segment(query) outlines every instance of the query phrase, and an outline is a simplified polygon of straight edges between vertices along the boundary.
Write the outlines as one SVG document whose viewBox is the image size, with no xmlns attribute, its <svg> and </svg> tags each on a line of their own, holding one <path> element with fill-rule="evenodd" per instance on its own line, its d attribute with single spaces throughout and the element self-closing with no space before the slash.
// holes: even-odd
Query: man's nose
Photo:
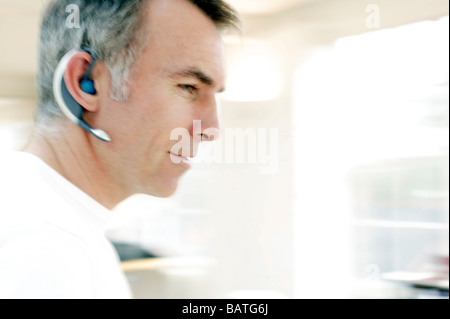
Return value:
<svg viewBox="0 0 450 319">
<path fill-rule="evenodd" d="M 211 98 L 208 104 L 202 111 L 200 115 L 201 125 L 201 130 L 199 130 L 199 134 L 198 138 L 202 141 L 214 141 L 220 137 L 220 125 L 218 117 L 217 102 L 216 97 Z"/>
</svg>

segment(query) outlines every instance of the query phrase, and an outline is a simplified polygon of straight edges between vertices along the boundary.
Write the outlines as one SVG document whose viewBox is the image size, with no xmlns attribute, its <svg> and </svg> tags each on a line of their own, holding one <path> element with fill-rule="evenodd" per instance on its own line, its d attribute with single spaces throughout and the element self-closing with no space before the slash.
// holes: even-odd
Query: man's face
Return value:
<svg viewBox="0 0 450 319">
<path fill-rule="evenodd" d="M 178 142 L 170 139 L 171 131 L 177 128 L 185 128 L 190 132 L 191 156 L 195 154 L 202 136 L 193 130 L 193 120 L 201 120 L 202 130 L 209 128 L 218 128 L 216 104 L 216 93 L 223 89 L 224 76 L 223 61 L 224 54 L 222 39 L 213 22 L 191 3 L 185 0 L 158 0 L 150 2 L 146 9 L 146 28 L 149 33 L 147 45 L 140 58 L 136 61 L 129 85 L 130 95 L 127 102 L 118 102 L 105 97 L 96 120 L 96 125 L 106 130 L 111 135 L 112 143 L 98 143 L 98 155 L 108 177 L 115 183 L 110 189 L 119 190 L 128 196 L 137 193 L 165 197 L 175 193 L 179 177 L 190 167 L 182 163 L 177 164 L 172 160 L 171 149 Z"/>
</svg>

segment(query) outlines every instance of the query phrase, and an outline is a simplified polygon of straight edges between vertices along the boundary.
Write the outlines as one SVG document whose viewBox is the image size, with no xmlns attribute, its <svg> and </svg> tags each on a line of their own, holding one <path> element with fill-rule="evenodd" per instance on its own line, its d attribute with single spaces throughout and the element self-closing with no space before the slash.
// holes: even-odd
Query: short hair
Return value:
<svg viewBox="0 0 450 319">
<path fill-rule="evenodd" d="M 98 60 L 104 62 L 111 76 L 112 86 L 110 94 L 113 99 L 120 101 L 126 101 L 129 94 L 127 83 L 129 79 L 134 62 L 141 54 L 145 46 L 147 37 L 144 33 L 144 8 L 149 0 L 52 0 L 44 12 L 42 19 L 39 50 L 39 68 L 37 78 L 38 104 L 35 116 L 36 124 L 49 125 L 54 119 L 62 117 L 62 113 L 54 98 L 53 91 L 53 76 L 58 63 L 66 53 L 73 49 L 78 49 L 83 45 L 90 45 L 98 55 Z M 234 29 L 239 29 L 240 22 L 236 11 L 222 0 L 187 0 L 194 4 L 211 19 L 219 30 Z M 80 11 L 79 24 L 73 28 L 66 27 L 68 16 L 67 9 L 71 5 L 77 5 Z"/>
</svg>

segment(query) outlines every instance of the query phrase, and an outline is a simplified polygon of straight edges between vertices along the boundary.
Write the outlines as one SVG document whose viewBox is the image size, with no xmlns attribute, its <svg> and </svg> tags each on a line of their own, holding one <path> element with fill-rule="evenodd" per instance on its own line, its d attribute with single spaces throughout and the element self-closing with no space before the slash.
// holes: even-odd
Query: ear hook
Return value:
<svg viewBox="0 0 450 319">
<path fill-rule="evenodd" d="M 88 69 L 83 78 L 89 78 L 90 75 L 95 63 L 96 62 L 98 57 L 96 53 L 91 46 L 83 45 L 79 48 L 82 50 L 90 54 L 92 58 L 92 60 Z"/>
<path fill-rule="evenodd" d="M 97 54 L 91 47 L 84 45 L 82 47 L 81 45 L 81 50 L 88 52 L 91 56 L 92 60 L 87 71 L 83 76 L 80 82 L 81 87 L 83 91 L 89 94 L 95 95 L 97 92 L 95 88 L 94 81 L 89 78 L 92 70 L 97 60 Z"/>
<path fill-rule="evenodd" d="M 100 129 L 93 129 L 88 123 L 83 120 L 83 108 L 73 97 L 68 90 L 64 80 L 64 75 L 70 60 L 80 50 L 72 50 L 63 57 L 55 71 L 53 82 L 53 90 L 56 102 L 64 114 L 74 123 L 95 136 L 99 139 L 106 142 L 110 142 L 111 140 L 110 136 L 104 131 Z M 82 46 L 81 50 L 88 52 L 92 56 L 92 60 L 88 70 L 82 78 L 82 81 L 89 76 L 94 64 L 97 59 L 97 56 L 94 50 L 88 46 Z"/>
</svg>

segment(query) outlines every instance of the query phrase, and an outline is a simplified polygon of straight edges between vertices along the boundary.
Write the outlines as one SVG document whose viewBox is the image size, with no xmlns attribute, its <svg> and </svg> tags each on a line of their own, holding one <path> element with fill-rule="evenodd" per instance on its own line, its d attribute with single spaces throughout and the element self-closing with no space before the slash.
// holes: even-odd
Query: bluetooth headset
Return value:
<svg viewBox="0 0 450 319">
<path fill-rule="evenodd" d="M 111 140 L 110 136 L 104 131 L 100 129 L 93 129 L 87 122 L 83 120 L 83 108 L 73 97 L 68 90 L 64 78 L 65 71 L 70 60 L 80 50 L 72 50 L 63 57 L 55 71 L 53 82 L 53 90 L 56 101 L 63 113 L 74 123 L 104 142 L 110 142 Z M 83 45 L 80 49 L 90 54 L 92 58 L 89 68 L 80 80 L 80 86 L 83 91 L 89 94 L 95 95 L 97 93 L 95 87 L 94 82 L 89 78 L 92 70 L 97 59 L 97 55 L 93 49 L 89 46 Z"/>
</svg>

